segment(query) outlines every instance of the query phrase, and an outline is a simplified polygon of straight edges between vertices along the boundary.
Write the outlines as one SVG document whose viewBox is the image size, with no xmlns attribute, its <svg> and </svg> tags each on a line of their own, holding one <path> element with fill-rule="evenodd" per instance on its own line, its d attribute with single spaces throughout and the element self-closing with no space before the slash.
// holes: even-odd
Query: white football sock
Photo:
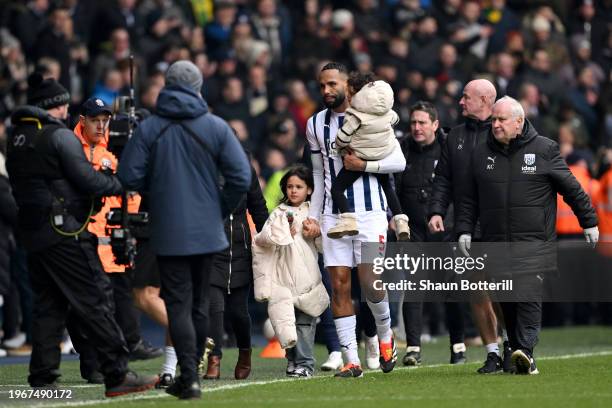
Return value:
<svg viewBox="0 0 612 408">
<path fill-rule="evenodd" d="M 387 343 L 391 341 L 392 334 L 391 325 L 390 311 L 389 306 L 388 297 L 385 293 L 385 298 L 379 302 L 375 303 L 367 299 L 367 303 L 374 317 L 377 328 L 377 332 L 380 343 Z"/>
<path fill-rule="evenodd" d="M 498 343 L 489 343 L 491 344 L 487 344 L 486 347 L 487 353 L 495 352 L 499 357 L 500 354 L 499 347 Z"/>
<path fill-rule="evenodd" d="M 334 319 L 339 340 L 345 363 L 352 363 L 360 366 L 356 337 L 356 315 L 349 316 Z"/>
<path fill-rule="evenodd" d="M 174 377 L 176 373 L 177 358 L 174 346 L 166 346 L 164 351 L 165 355 L 165 360 L 162 366 L 162 374 L 169 373 Z"/>
</svg>

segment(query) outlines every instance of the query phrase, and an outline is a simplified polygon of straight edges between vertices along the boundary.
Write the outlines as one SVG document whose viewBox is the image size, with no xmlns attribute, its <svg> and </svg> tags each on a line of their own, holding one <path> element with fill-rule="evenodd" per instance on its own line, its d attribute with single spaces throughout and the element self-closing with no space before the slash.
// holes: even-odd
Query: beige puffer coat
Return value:
<svg viewBox="0 0 612 408">
<path fill-rule="evenodd" d="M 353 96 L 351 102 L 351 107 L 346 111 L 343 125 L 336 137 L 336 145 L 340 152 L 348 145 L 357 156 L 365 160 L 379 160 L 389 155 L 396 147 L 394 127 L 399 121 L 399 117 L 392 109 L 394 102 L 393 91 L 388 83 L 379 80 L 365 85 L 362 89 Z"/>
<path fill-rule="evenodd" d="M 271 213 L 262 230 L 256 235 L 252 246 L 253 260 L 254 294 L 257 301 L 268 301 L 268 314 L 277 337 L 282 347 L 287 348 L 295 346 L 297 340 L 294 307 L 313 317 L 318 317 L 328 307 L 330 300 L 322 281 L 318 263 L 318 256 L 314 240 L 304 238 L 302 234 L 302 222 L 308 217 L 309 203 L 305 202 L 296 210 L 282 204 Z M 292 238 L 287 215 L 288 210 L 293 212 L 293 224 L 298 232 Z"/>
</svg>

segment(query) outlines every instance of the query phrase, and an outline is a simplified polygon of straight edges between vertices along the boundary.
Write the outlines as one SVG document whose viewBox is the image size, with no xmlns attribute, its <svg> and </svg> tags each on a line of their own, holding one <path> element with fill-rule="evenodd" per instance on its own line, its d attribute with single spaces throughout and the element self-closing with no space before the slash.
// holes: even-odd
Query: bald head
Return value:
<svg viewBox="0 0 612 408">
<path fill-rule="evenodd" d="M 481 120 L 487 119 L 491 114 L 491 109 L 495 101 L 496 95 L 496 90 L 494 85 L 489 81 L 485 79 L 475 79 L 477 80 L 470 81 L 464 88 L 462 97 L 459 102 L 462 109 L 463 116 Z"/>
</svg>

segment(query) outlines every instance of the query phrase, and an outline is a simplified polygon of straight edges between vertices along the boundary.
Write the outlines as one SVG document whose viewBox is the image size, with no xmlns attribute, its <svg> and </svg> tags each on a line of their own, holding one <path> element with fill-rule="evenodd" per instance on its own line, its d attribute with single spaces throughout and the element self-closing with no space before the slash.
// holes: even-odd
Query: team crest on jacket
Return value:
<svg viewBox="0 0 612 408">
<path fill-rule="evenodd" d="M 525 165 L 521 167 L 521 170 L 523 174 L 532 174 L 536 172 L 537 166 L 534 165 L 536 159 L 535 154 L 531 153 L 528 153 L 524 154 L 524 161 Z"/>
</svg>

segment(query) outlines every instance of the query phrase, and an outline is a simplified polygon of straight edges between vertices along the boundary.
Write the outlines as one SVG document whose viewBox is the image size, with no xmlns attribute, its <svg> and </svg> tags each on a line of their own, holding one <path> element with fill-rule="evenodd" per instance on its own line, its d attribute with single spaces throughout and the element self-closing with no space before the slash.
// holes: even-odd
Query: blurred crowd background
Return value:
<svg viewBox="0 0 612 408">
<path fill-rule="evenodd" d="M 213 111 L 228 121 L 251 152 L 263 187 L 272 174 L 302 157 L 306 119 L 321 107 L 317 79 L 318 70 L 327 60 L 337 60 L 358 71 L 372 71 L 391 84 L 395 92 L 395 109 L 402 119 L 397 132 L 408 131 L 409 106 L 419 99 L 433 102 L 440 112 L 442 126 L 452 127 L 461 120 L 457 104 L 464 84 L 474 77 L 487 77 L 498 87 L 498 96 L 509 95 L 521 100 L 528 118 L 543 135 L 559 141 L 564 155 L 576 153 L 586 160 L 596 177 L 602 148 L 612 145 L 612 115 L 610 69 L 612 58 L 612 0 L 352 0 L 344 1 L 322 0 L 46 0 L 16 1 L 0 0 L 0 140 L 4 140 L 7 121 L 15 107 L 26 102 L 27 75 L 35 69 L 59 80 L 72 93 L 72 118 L 77 119 L 79 103 L 94 95 L 111 104 L 117 96 L 129 93 L 129 54 L 135 54 L 136 106 L 154 112 L 156 98 L 164 83 L 163 74 L 172 61 L 191 58 L 202 71 L 205 79 L 202 93 Z"/>
</svg>

